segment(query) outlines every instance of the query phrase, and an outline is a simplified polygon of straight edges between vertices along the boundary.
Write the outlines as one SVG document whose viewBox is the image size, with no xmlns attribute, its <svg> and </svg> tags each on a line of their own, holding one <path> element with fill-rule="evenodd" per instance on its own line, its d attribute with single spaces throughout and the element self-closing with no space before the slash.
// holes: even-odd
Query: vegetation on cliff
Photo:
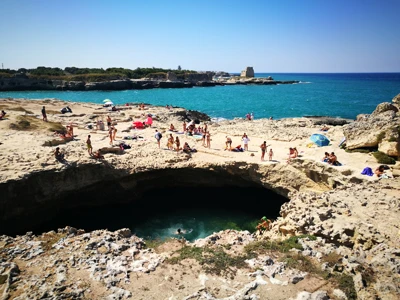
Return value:
<svg viewBox="0 0 400 300">
<path fill-rule="evenodd" d="M 151 77 L 155 74 L 165 77 L 168 72 L 172 72 L 176 74 L 178 78 L 184 78 L 185 74 L 192 74 L 198 72 L 191 70 L 184 70 L 179 67 L 176 70 L 151 67 L 153 68 L 137 68 L 133 70 L 124 68 L 109 68 L 105 69 L 101 68 L 88 68 L 66 67 L 64 70 L 55 66 L 56 68 L 40 66 L 38 68 L 32 69 L 21 68 L 17 70 L 7 69 L 0 70 L 0 78 L 9 78 L 19 76 L 27 76 L 27 78 L 34 78 L 58 80 L 79 81 L 94 82 L 122 79 L 138 79 L 147 77 Z"/>
</svg>

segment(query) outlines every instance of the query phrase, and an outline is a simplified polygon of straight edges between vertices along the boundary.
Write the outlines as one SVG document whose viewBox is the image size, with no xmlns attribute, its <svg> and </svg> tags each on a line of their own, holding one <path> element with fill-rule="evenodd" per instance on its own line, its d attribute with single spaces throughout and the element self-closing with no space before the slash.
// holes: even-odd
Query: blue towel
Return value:
<svg viewBox="0 0 400 300">
<path fill-rule="evenodd" d="M 361 173 L 363 175 L 373 176 L 374 173 L 373 172 L 371 168 L 369 167 L 365 167 Z"/>
</svg>

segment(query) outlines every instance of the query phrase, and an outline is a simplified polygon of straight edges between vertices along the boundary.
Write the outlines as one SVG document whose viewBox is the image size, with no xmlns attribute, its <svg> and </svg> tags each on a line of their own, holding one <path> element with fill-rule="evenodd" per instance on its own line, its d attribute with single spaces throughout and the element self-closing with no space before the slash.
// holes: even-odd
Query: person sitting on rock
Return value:
<svg viewBox="0 0 400 300">
<path fill-rule="evenodd" d="M 191 149 L 188 143 L 186 141 L 183 146 L 183 152 L 187 153 L 188 155 L 191 151 Z"/>
<path fill-rule="evenodd" d="M 329 153 L 327 152 L 326 151 L 322 160 L 322 162 L 328 162 L 329 160 Z"/>
<path fill-rule="evenodd" d="M 290 159 L 297 158 L 298 156 L 298 152 L 295 146 L 294 148 L 290 147 L 289 149 L 289 157 L 287 162 L 289 163 L 292 160 Z"/>
<path fill-rule="evenodd" d="M 74 136 L 73 125 L 71 124 L 66 126 L 67 130 L 66 136 L 68 137 L 72 137 L 73 138 Z"/>
<path fill-rule="evenodd" d="M 381 177 L 384 173 L 384 166 L 380 165 L 382 166 L 377 167 L 374 172 L 377 176 L 377 177 Z"/>
<path fill-rule="evenodd" d="M 60 147 L 57 147 L 55 151 L 54 152 L 55 158 L 59 161 L 63 161 L 64 159 L 64 153 L 61 153 L 60 151 Z"/>
<path fill-rule="evenodd" d="M 232 150 L 232 139 L 230 137 L 226 136 L 226 140 L 225 144 L 226 144 L 225 150 Z"/>
<path fill-rule="evenodd" d="M 187 153 L 196 152 L 198 151 L 194 148 L 191 148 L 187 142 L 185 142 L 183 146 L 183 152 Z"/>
<path fill-rule="evenodd" d="M 333 165 L 337 165 L 337 158 L 334 152 L 330 152 L 332 153 L 330 154 L 328 159 L 328 163 Z"/>
<path fill-rule="evenodd" d="M 3 109 L 0 114 L 0 120 L 4 118 L 6 114 L 6 113 Z"/>
<path fill-rule="evenodd" d="M 97 159 L 104 159 L 104 156 L 102 155 L 100 150 L 98 150 L 94 153 L 93 157 Z"/>
<path fill-rule="evenodd" d="M 270 229 L 270 225 L 271 221 L 264 216 L 261 218 L 261 222 L 256 226 L 256 229 L 259 231 L 260 235 L 263 231 L 268 230 Z"/>
<path fill-rule="evenodd" d="M 328 131 L 329 129 L 329 127 L 325 125 L 326 126 L 324 126 L 319 130 L 322 131 Z"/>
</svg>

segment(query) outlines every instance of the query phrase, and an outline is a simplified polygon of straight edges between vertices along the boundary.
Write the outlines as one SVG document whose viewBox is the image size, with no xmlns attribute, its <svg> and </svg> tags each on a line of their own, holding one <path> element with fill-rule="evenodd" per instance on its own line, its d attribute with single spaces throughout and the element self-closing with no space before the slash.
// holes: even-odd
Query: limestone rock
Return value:
<svg viewBox="0 0 400 300">
<path fill-rule="evenodd" d="M 166 79 L 170 81 L 176 81 L 177 79 L 177 77 L 175 73 L 171 72 L 167 72 Z"/>
<path fill-rule="evenodd" d="M 399 94 L 395 96 L 392 100 L 392 102 L 398 105 L 400 105 L 400 92 Z"/>
<path fill-rule="evenodd" d="M 399 107 L 387 102 L 379 104 L 372 114 L 368 115 L 358 115 L 356 121 L 343 127 L 343 132 L 346 138 L 346 147 L 349 149 L 365 148 L 374 147 L 378 147 L 379 143 L 383 141 L 387 141 L 398 140 L 399 136 L 398 129 L 400 125 Z M 389 155 L 398 154 L 398 151 L 393 151 L 393 147 L 388 148 L 386 145 L 381 147 L 383 152 Z"/>
<path fill-rule="evenodd" d="M 400 146 L 399 142 L 395 142 L 383 141 L 379 144 L 378 150 L 381 152 L 385 153 L 389 156 L 397 157 L 400 156 L 400 151 L 399 153 L 400 147 L 398 146 Z"/>
</svg>

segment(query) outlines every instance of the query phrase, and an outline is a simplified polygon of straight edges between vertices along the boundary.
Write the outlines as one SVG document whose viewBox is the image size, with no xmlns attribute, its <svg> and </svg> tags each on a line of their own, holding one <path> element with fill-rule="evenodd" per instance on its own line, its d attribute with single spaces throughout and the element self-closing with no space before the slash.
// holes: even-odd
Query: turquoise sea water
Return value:
<svg viewBox="0 0 400 300">
<path fill-rule="evenodd" d="M 342 73 L 324 74 L 276 73 L 258 73 L 255 77 L 264 77 L 271 76 L 276 80 L 297 80 L 302 83 L 296 84 L 268 86 L 260 85 L 246 85 L 203 87 L 176 89 L 129 90 L 121 91 L 37 91 L 15 92 L 0 92 L 0 98 L 8 97 L 34 99 L 54 98 L 76 102 L 89 102 L 101 104 L 104 99 L 110 99 L 116 104 L 123 104 L 129 102 L 141 102 L 163 106 L 167 104 L 203 112 L 214 118 L 232 119 L 236 117 L 243 117 L 249 112 L 253 112 L 256 118 L 267 118 L 271 116 L 276 119 L 312 115 L 340 117 L 354 119 L 359 113 L 371 113 L 380 102 L 391 102 L 392 98 L 400 93 L 400 73 Z"/>
</svg>

